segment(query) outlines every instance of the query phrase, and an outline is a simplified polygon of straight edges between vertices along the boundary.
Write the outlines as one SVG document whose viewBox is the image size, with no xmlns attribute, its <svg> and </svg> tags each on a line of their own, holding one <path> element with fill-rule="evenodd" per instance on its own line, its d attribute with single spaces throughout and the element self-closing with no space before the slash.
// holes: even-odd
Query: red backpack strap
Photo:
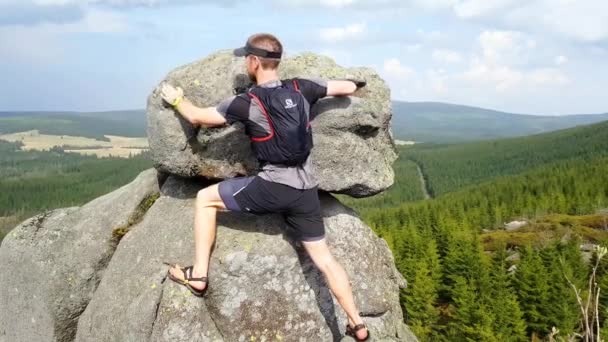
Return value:
<svg viewBox="0 0 608 342">
<path fill-rule="evenodd" d="M 254 92 L 249 91 L 247 94 L 251 99 L 252 101 L 255 100 L 261 108 L 263 113 L 267 120 L 271 131 L 270 134 L 264 137 L 251 137 L 251 140 L 255 142 L 261 142 L 266 141 L 270 139 L 274 136 L 275 133 L 272 121 L 271 122 L 270 116 L 266 108 L 263 103 L 258 96 L 253 93 Z"/>
<path fill-rule="evenodd" d="M 301 94 L 303 95 L 300 90 L 299 85 L 297 81 L 298 80 L 294 78 L 293 80 L 293 84 L 296 91 Z M 311 126 L 310 121 L 311 120 L 308 120 L 307 125 L 307 127 L 310 127 Z"/>
<path fill-rule="evenodd" d="M 300 89 L 298 83 L 296 79 L 293 79 L 293 83 L 294 87 L 297 92 L 300 92 Z"/>
</svg>

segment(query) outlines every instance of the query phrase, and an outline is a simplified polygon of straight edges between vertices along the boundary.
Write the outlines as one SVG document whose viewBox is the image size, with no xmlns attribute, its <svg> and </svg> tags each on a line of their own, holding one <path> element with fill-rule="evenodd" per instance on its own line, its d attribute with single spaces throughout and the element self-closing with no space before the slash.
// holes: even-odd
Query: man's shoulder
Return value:
<svg viewBox="0 0 608 342">
<path fill-rule="evenodd" d="M 233 121 L 238 119 L 240 117 L 244 117 L 248 113 L 250 104 L 250 98 L 245 94 L 236 94 L 225 99 L 216 106 L 216 111 L 225 116 L 232 116 Z"/>
<path fill-rule="evenodd" d="M 299 83 L 301 82 L 305 84 L 316 85 L 326 87 L 327 85 L 327 79 L 320 77 L 310 76 L 312 77 L 297 77 L 291 78 L 284 80 L 281 81 L 286 82 L 291 82 L 295 81 Z"/>
</svg>

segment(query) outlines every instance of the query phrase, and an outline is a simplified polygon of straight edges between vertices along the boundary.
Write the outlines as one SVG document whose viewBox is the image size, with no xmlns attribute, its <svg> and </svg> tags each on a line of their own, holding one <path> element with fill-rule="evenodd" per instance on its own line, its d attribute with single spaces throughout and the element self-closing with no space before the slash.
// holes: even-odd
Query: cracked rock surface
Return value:
<svg viewBox="0 0 608 342">
<path fill-rule="evenodd" d="M 6 237 L 0 249 L 0 341 L 252 341 L 351 341 L 343 335 L 347 318 L 321 275 L 300 244 L 288 238 L 282 218 L 275 215 L 257 216 L 243 213 L 219 212 L 216 245 L 211 255 L 208 292 L 205 298 L 194 297 L 186 288 L 166 278 L 168 267 L 163 261 L 178 262 L 184 266 L 191 264 L 194 256 L 193 219 L 196 193 L 209 183 L 170 175 L 159 190 L 157 171 L 150 169 L 143 172 L 131 183 L 82 206 L 54 210 L 26 220 Z M 356 302 L 376 341 L 417 341 L 403 321 L 398 295 L 406 282 L 396 269 L 392 255 L 385 241 L 377 237 L 353 212 L 327 193 L 320 193 L 328 243 L 350 277 Z M 133 224 L 117 245 L 112 235 L 113 229 L 126 225 L 143 200 L 160 191 L 160 196 L 137 223 Z"/>
<path fill-rule="evenodd" d="M 208 293 L 204 298 L 195 297 L 184 287 L 166 278 L 168 268 L 162 261 L 177 262 L 184 266 L 191 264 L 195 255 L 192 229 L 196 192 L 205 185 L 171 175 L 161 188 L 161 196 L 138 224 L 122 239 L 90 303 L 79 320 L 76 341 L 333 341 L 342 339 L 347 319 L 334 296 L 330 292 L 324 279 L 300 245 L 287 238 L 281 217 L 274 215 L 257 216 L 243 213 L 219 212 L 216 243 L 210 262 Z M 356 301 L 369 328 L 378 341 L 416 341 L 403 321 L 398 297 L 399 289 L 407 284 L 396 269 L 388 246 L 357 218 L 354 213 L 328 194 L 321 194 L 322 206 L 328 241 L 335 255 L 350 276 Z"/>
<path fill-rule="evenodd" d="M 143 172 L 132 182 L 112 192 L 98 198 L 80 207 L 57 209 L 34 216 L 13 229 L 3 241 L 0 247 L 0 341 L 72 341 L 75 335 L 78 318 L 91 298 L 116 247 L 116 242 L 113 232 L 114 228 L 128 226 L 130 220 L 142 201 L 159 191 L 156 170 L 150 169 Z"/>
</svg>

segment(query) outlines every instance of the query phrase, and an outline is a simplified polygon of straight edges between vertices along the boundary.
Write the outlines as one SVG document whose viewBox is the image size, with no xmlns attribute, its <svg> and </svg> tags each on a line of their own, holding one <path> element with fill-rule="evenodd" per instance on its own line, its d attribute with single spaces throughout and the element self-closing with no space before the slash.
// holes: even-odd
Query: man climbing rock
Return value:
<svg viewBox="0 0 608 342">
<path fill-rule="evenodd" d="M 200 108 L 194 105 L 185 97 L 181 88 L 163 84 L 161 90 L 161 97 L 194 126 L 213 127 L 240 122 L 244 124 L 260 166 L 257 175 L 228 179 L 200 190 L 197 195 L 194 223 L 195 257 L 193 265 L 181 268 L 179 264 L 170 264 L 169 277 L 176 282 L 186 285 L 194 295 L 203 296 L 209 284 L 207 277 L 211 249 L 215 239 L 216 229 L 216 214 L 218 209 L 249 212 L 255 214 L 281 213 L 284 217 L 288 234 L 301 243 L 317 267 L 324 275 L 332 292 L 348 316 L 346 333 L 361 342 L 369 339 L 369 333 L 356 307 L 349 279 L 344 269 L 333 256 L 327 244 L 318 195 L 318 183 L 313 171 L 310 153 L 313 143 L 310 122 L 313 118 L 310 110 L 317 100 L 326 96 L 352 95 L 358 88 L 365 86 L 365 81 L 294 78 L 285 80 L 279 80 L 278 69 L 283 51 L 281 42 L 274 35 L 261 33 L 250 36 L 244 47 L 234 50 L 236 56 L 245 57 L 247 73 L 254 86 L 225 100 L 215 107 Z"/>
</svg>

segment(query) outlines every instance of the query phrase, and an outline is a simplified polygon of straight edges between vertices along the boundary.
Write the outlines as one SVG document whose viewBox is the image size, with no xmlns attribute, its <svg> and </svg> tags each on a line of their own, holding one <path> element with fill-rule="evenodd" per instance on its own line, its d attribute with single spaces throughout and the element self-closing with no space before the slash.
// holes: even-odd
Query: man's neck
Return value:
<svg viewBox="0 0 608 342">
<path fill-rule="evenodd" d="M 277 80 L 279 80 L 278 74 L 277 72 L 273 70 L 274 71 L 262 71 L 257 75 L 256 76 L 256 84 L 258 85 Z"/>
</svg>

